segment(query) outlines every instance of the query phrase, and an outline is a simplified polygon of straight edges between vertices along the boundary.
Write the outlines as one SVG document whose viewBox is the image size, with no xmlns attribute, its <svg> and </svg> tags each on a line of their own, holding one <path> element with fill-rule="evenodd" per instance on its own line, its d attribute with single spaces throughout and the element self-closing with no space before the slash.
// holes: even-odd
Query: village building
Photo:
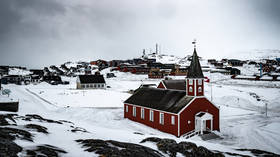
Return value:
<svg viewBox="0 0 280 157">
<path fill-rule="evenodd" d="M 155 79 L 164 78 L 165 75 L 167 75 L 169 74 L 165 74 L 167 73 L 165 71 L 158 68 L 151 68 L 148 74 L 148 78 Z"/>
<path fill-rule="evenodd" d="M 77 78 L 77 89 L 106 89 L 106 85 L 103 75 L 79 75 Z"/>
<path fill-rule="evenodd" d="M 228 62 L 229 65 L 234 66 L 243 66 L 243 62 L 241 60 L 233 59 L 229 59 Z"/>
<path fill-rule="evenodd" d="M 124 102 L 124 118 L 127 118 L 133 121 L 141 123 L 164 132 L 172 134 L 178 137 L 183 135 L 198 134 L 203 134 L 205 131 L 220 130 L 219 119 L 219 108 L 207 99 L 204 95 L 204 78 L 197 54 L 195 47 L 192 59 L 184 85 L 182 82 L 181 84 L 186 87 L 186 91 L 181 90 L 154 88 L 141 88 Z"/>
<path fill-rule="evenodd" d="M 168 75 L 177 76 L 186 76 L 188 70 L 187 67 L 180 67 L 179 65 L 175 65 L 175 68 L 171 70 L 170 74 Z"/>
<path fill-rule="evenodd" d="M 23 76 L 19 75 L 10 75 L 3 77 L 1 80 L 2 84 L 15 84 L 20 85 L 24 83 L 24 79 Z"/>
</svg>

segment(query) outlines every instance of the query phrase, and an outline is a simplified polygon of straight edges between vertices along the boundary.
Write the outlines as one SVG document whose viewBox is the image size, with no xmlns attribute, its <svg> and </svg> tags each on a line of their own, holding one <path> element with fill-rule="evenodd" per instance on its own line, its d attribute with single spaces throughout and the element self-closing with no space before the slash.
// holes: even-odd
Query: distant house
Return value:
<svg viewBox="0 0 280 157">
<path fill-rule="evenodd" d="M 229 65 L 234 66 L 243 66 L 243 62 L 241 60 L 233 59 L 229 59 L 228 62 Z"/>
<path fill-rule="evenodd" d="M 148 78 L 156 79 L 161 78 L 165 77 L 164 76 L 164 74 L 165 72 L 160 70 L 159 68 L 152 68 L 148 74 Z"/>
<path fill-rule="evenodd" d="M 178 137 L 184 135 L 188 136 L 198 134 L 202 134 L 206 131 L 210 131 L 215 130 L 219 131 L 220 127 L 219 122 L 219 107 L 216 106 L 204 96 L 204 78 L 197 54 L 195 48 L 194 51 L 191 64 L 185 81 L 180 81 L 180 85 L 185 86 L 179 88 L 187 90 L 177 90 L 176 84 L 175 86 L 176 90 L 172 89 L 148 88 L 146 87 L 138 89 L 135 93 L 124 102 L 124 117 L 136 122 L 138 122 L 161 131 L 172 134 Z"/>
<path fill-rule="evenodd" d="M 170 74 L 168 75 L 177 76 L 186 76 L 188 70 L 189 69 L 185 67 L 175 66 L 175 68 L 171 70 Z"/>
<path fill-rule="evenodd" d="M 77 89 L 106 89 L 106 85 L 103 75 L 79 75 L 77 79 Z"/>
<path fill-rule="evenodd" d="M 1 81 L 2 81 L 2 84 L 9 84 L 10 83 L 20 85 L 24 83 L 24 80 L 22 76 L 20 75 L 10 75 L 3 77 Z"/>
<path fill-rule="evenodd" d="M 62 80 L 60 76 L 54 75 L 46 75 L 48 76 L 43 76 L 43 81 L 47 82 L 51 84 L 58 84 L 62 83 Z"/>
<path fill-rule="evenodd" d="M 213 64 L 217 62 L 216 59 L 208 59 L 208 63 Z"/>
<path fill-rule="evenodd" d="M 30 73 L 31 71 L 33 75 L 37 75 L 41 77 L 44 75 L 44 70 L 38 69 L 30 69 Z"/>
<path fill-rule="evenodd" d="M 41 79 L 42 78 L 38 75 L 31 75 L 31 81 L 30 79 L 31 83 L 36 83 L 34 84 L 39 83 L 40 83 Z"/>
</svg>

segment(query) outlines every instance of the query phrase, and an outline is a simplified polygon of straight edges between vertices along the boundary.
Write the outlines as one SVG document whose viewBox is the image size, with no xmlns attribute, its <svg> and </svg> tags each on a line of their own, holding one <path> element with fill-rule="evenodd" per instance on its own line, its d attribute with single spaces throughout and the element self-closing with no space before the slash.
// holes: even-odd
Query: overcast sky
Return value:
<svg viewBox="0 0 280 157">
<path fill-rule="evenodd" d="M 155 43 L 159 43 L 161 47 L 162 53 L 177 55 L 182 57 L 192 53 L 192 47 L 191 42 L 195 37 L 198 42 L 198 54 L 203 57 L 208 58 L 220 57 L 233 52 L 254 49 L 280 49 L 280 0 L 274 0 L 156 0 L 0 0 L 0 65 L 8 64 L 13 65 L 21 65 L 29 67 L 41 67 L 53 64 L 59 64 L 69 61 L 104 59 L 127 59 L 140 56 L 145 47 L 148 51 L 155 48 Z"/>
</svg>

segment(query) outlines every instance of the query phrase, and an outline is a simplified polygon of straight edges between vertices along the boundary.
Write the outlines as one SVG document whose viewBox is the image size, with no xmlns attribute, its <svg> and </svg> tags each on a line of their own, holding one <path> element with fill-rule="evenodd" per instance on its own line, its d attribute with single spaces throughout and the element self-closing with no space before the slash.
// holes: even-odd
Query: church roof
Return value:
<svg viewBox="0 0 280 157">
<path fill-rule="evenodd" d="M 156 88 L 149 88 L 143 87 L 145 88 L 141 88 L 124 102 L 125 103 L 132 104 L 145 107 L 163 111 L 174 113 L 179 113 L 193 98 L 194 97 L 187 96 L 185 91 L 172 90 L 168 90 Z"/>
<path fill-rule="evenodd" d="M 188 68 L 187 78 L 204 78 L 204 77 L 201 67 L 198 56 L 197 55 L 196 48 L 194 48 L 194 50 L 191 63 L 189 69 Z"/>
<path fill-rule="evenodd" d="M 167 89 L 179 90 L 186 91 L 186 80 L 184 79 L 179 79 L 177 80 L 163 80 L 162 82 L 166 88 Z"/>
</svg>

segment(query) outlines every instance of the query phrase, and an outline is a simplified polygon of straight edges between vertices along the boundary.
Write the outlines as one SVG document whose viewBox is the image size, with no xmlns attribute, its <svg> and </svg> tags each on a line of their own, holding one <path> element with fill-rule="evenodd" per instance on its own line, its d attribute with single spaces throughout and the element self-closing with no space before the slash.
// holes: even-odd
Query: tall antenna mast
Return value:
<svg viewBox="0 0 280 157">
<path fill-rule="evenodd" d="M 158 54 L 158 44 L 156 42 L 156 54 Z"/>
</svg>

